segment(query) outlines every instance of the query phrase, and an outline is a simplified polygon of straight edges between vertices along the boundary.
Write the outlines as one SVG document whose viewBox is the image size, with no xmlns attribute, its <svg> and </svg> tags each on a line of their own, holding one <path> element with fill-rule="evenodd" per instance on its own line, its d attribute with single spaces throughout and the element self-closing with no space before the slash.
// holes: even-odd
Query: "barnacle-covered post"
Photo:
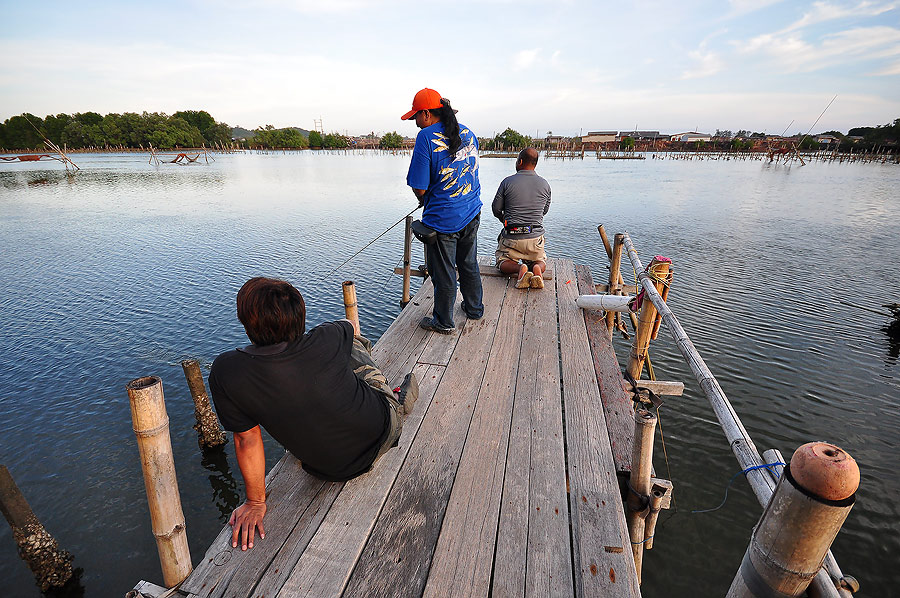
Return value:
<svg viewBox="0 0 900 598">
<path fill-rule="evenodd" d="M 194 412 L 196 423 L 193 427 L 198 433 L 198 443 L 201 449 L 222 446 L 226 441 L 226 436 L 222 430 L 216 415 L 212 409 L 198 361 L 194 359 L 188 359 L 181 362 L 185 376 L 195 407 Z"/>
<path fill-rule="evenodd" d="M 0 509 L 12 529 L 20 557 L 24 560 L 33 573 L 37 583 L 45 593 L 53 587 L 61 587 L 73 576 L 72 557 L 68 552 L 60 549 L 57 542 L 46 530 L 31 509 L 6 467 L 0 464 Z"/>
</svg>

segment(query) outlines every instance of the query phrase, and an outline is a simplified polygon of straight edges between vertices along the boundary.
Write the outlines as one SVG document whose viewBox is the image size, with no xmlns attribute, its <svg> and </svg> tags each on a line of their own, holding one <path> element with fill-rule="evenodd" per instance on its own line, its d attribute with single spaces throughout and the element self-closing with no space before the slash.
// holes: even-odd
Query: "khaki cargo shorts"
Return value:
<svg viewBox="0 0 900 598">
<path fill-rule="evenodd" d="M 515 262 L 521 261 L 530 267 L 539 262 L 546 261 L 546 254 L 544 248 L 545 240 L 543 235 L 537 238 L 523 239 L 507 238 L 501 233 L 498 237 L 498 245 L 495 254 L 497 267 L 505 260 L 509 260 Z"/>
</svg>

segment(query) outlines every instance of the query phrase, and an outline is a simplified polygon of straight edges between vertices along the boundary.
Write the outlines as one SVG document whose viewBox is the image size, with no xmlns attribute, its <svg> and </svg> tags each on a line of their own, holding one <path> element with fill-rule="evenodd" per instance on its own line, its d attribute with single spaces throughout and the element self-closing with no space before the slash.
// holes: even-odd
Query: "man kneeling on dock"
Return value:
<svg viewBox="0 0 900 598">
<path fill-rule="evenodd" d="M 544 287 L 542 275 L 546 267 L 546 255 L 544 249 L 544 229 L 542 224 L 543 216 L 548 212 L 551 200 L 551 191 L 548 182 L 534 172 L 540 154 L 533 148 L 526 148 L 520 152 L 515 167 L 517 172 L 502 181 L 496 193 L 492 206 L 493 214 L 505 225 L 498 237 L 498 246 L 495 254 L 497 267 L 505 274 L 518 274 L 516 289 L 532 288 L 539 289 Z"/>
<path fill-rule="evenodd" d="M 371 342 L 354 334 L 354 326 L 347 320 L 324 323 L 304 334 L 306 313 L 304 299 L 296 288 L 282 280 L 258 277 L 248 280 L 237 294 L 237 314 L 252 345 L 221 354 L 212 365 L 208 383 L 223 428 L 234 433 L 235 452 L 246 487 L 247 499 L 231 516 L 232 547 L 253 548 L 256 529 L 264 539 L 265 491 L 265 460 L 260 425 L 298 459 L 309 474 L 330 481 L 346 481 L 369 471 L 377 459 L 399 441 L 403 418 L 410 412 L 419 393 L 415 375 L 409 372 L 402 385 L 393 391 L 371 358 Z"/>
</svg>

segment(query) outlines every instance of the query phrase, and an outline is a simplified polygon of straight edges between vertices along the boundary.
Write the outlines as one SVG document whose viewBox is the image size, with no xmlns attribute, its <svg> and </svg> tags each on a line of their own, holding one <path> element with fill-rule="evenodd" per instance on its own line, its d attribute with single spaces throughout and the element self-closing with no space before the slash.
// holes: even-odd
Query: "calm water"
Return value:
<svg viewBox="0 0 900 598">
<path fill-rule="evenodd" d="M 306 295 L 309 325 L 343 316 L 340 281 L 356 280 L 364 334 L 376 339 L 396 316 L 401 280 L 389 273 L 402 254 L 402 230 L 399 226 L 332 277 L 328 272 L 414 207 L 404 180 L 409 156 L 304 155 L 222 155 L 211 165 L 152 167 L 139 155 L 76 155 L 82 171 L 68 178 L 56 164 L 0 165 L 0 457 L 47 528 L 74 555 L 86 596 L 121 596 L 139 580 L 161 581 L 124 385 L 132 378 L 153 373 L 163 378 L 190 545 L 195 563 L 243 494 L 231 443 L 223 456 L 204 458 L 197 449 L 191 403 L 180 366 L 182 358 L 195 357 L 207 366 L 220 351 L 247 343 L 233 308 L 236 290 L 250 276 L 267 275 L 290 279 Z M 542 161 L 538 170 L 553 186 L 553 203 L 546 221 L 550 254 L 589 264 L 600 282 L 607 262 L 595 227 L 602 222 L 611 233 L 629 230 L 645 264 L 654 253 L 672 257 L 677 271 L 669 303 L 718 378 L 760 449 L 776 447 L 787 455 L 808 440 L 828 439 L 849 451 L 860 462 L 862 480 L 857 503 L 833 549 L 844 571 L 860 578 L 864 596 L 887 596 L 897 591 L 900 516 L 896 453 L 900 445 L 900 346 L 882 330 L 890 318 L 844 304 L 842 300 L 875 309 L 898 300 L 900 166 L 816 164 L 791 168 L 754 162 L 586 161 Z M 692 515 L 691 510 L 716 506 L 738 467 L 702 393 L 664 329 L 651 351 L 658 378 L 685 381 L 686 395 L 669 399 L 661 412 L 669 465 L 657 447 L 657 471 L 674 479 L 677 511 L 663 514 L 654 549 L 645 555 L 645 596 L 723 595 L 736 571 L 760 509 L 744 480 L 736 481 L 722 510 Z M 0 578 L 11 595 L 38 596 L 31 574 L 17 556 L 9 527 L 0 524 Z M 481 161 L 481 181 L 488 204 L 500 180 L 514 170 L 511 158 Z M 481 254 L 492 254 L 497 227 L 486 207 L 479 241 Z M 267 454 L 271 466 L 280 454 L 270 439 Z"/>
</svg>

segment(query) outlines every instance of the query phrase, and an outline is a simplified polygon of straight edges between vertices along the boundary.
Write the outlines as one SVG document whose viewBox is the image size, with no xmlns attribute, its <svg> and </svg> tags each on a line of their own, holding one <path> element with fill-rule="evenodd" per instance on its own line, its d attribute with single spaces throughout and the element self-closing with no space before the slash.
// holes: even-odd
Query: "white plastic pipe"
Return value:
<svg viewBox="0 0 900 598">
<path fill-rule="evenodd" d="M 634 296 L 624 295 L 593 294 L 589 295 L 580 295 L 576 300 L 576 305 L 581 309 L 604 310 L 610 312 L 626 312 L 630 311 L 629 304 L 634 298 Z"/>
</svg>

